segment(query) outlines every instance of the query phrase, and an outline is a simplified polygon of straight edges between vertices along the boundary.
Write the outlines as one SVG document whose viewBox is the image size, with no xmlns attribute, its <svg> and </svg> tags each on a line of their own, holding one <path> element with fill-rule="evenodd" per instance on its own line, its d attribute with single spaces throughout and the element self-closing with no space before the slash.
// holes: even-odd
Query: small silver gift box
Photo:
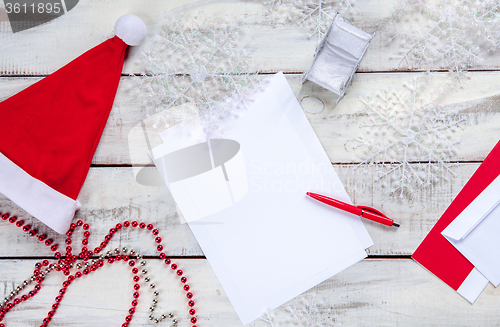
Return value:
<svg viewBox="0 0 500 327">
<path fill-rule="evenodd" d="M 373 36 L 349 24 L 336 12 L 331 25 L 316 51 L 313 62 L 309 70 L 305 74 L 302 80 L 302 85 L 307 79 L 339 95 L 337 103 L 342 99 L 349 84 L 371 41 Z"/>
</svg>

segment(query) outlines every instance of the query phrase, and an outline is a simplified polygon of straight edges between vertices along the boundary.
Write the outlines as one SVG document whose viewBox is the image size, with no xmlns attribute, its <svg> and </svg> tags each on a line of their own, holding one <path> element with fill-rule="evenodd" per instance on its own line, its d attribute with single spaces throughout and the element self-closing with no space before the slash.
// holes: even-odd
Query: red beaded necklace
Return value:
<svg viewBox="0 0 500 327">
<path fill-rule="evenodd" d="M 163 251 L 162 240 L 157 229 L 151 224 L 125 221 L 110 229 L 103 242 L 92 251 L 87 248 L 90 231 L 90 226 L 79 219 L 76 224 L 71 224 L 70 228 L 66 234 L 66 255 L 64 259 L 58 251 L 59 246 L 52 239 L 48 239 L 46 235 L 40 234 L 29 225 L 25 225 L 23 220 L 18 220 L 16 216 L 11 216 L 6 213 L 0 213 L 2 220 L 6 220 L 20 228 L 30 236 L 35 237 L 49 247 L 54 253 L 54 262 L 44 260 L 35 264 L 35 269 L 31 278 L 25 281 L 11 292 L 9 296 L 0 302 L 0 327 L 7 327 L 2 322 L 6 314 L 17 305 L 35 296 L 40 289 L 45 277 L 50 273 L 54 271 L 63 273 L 68 278 L 63 282 L 58 296 L 40 327 L 47 327 L 58 308 L 69 285 L 76 280 L 95 271 L 107 263 L 112 264 L 119 261 L 127 262 L 133 273 L 134 289 L 133 300 L 122 327 L 128 327 L 133 317 L 138 302 L 140 285 L 139 269 L 135 265 L 145 266 L 146 262 L 140 254 L 126 248 L 116 249 L 112 252 L 102 253 L 117 230 L 130 227 L 150 230 L 155 237 L 156 249 L 160 252 L 159 257 L 179 276 L 188 300 L 187 304 L 189 311 L 191 324 L 195 324 L 197 320 L 194 307 L 193 294 L 181 269 L 167 257 Z M 72 235 L 78 227 L 82 227 L 83 231 L 82 250 L 78 255 L 72 254 Z M 157 319 L 153 315 L 157 302 L 159 291 L 154 291 L 152 304 L 149 309 L 151 313 L 149 319 L 157 323 L 167 318 L 173 319 L 172 323 L 176 326 L 177 320 L 173 318 L 173 314 L 163 314 Z M 153 290 L 156 286 L 147 275 L 147 269 L 141 269 L 144 280 Z M 37 284 L 28 293 L 21 296 L 17 295 L 33 282 Z M 76 262 L 76 269 L 84 269 L 73 274 L 71 270 Z M 96 260 L 92 255 L 100 255 Z"/>
</svg>

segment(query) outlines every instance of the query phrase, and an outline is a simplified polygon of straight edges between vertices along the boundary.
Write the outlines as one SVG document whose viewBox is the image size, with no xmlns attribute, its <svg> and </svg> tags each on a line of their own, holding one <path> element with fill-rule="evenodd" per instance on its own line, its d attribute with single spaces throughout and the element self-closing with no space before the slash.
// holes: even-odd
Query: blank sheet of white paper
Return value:
<svg viewBox="0 0 500 327">
<path fill-rule="evenodd" d="M 206 217 L 189 219 L 189 212 L 182 212 L 243 324 L 247 324 L 269 311 L 281 305 L 366 257 L 365 249 L 373 244 L 360 218 L 320 203 L 306 196 L 306 192 L 316 192 L 350 203 L 349 198 L 333 167 L 283 75 L 280 73 L 271 78 L 264 90 L 235 117 L 226 123 L 224 138 L 237 141 L 241 146 L 239 154 L 244 159 L 237 170 L 227 163 L 229 183 L 234 182 L 240 196 L 246 192 L 236 203 Z M 174 199 L 181 203 L 188 192 L 177 192 L 171 188 Z M 232 171 L 240 171 L 245 168 L 246 174 L 231 175 Z M 167 130 L 161 135 L 167 140 L 171 131 Z M 177 130 L 184 129 L 182 123 Z"/>
</svg>

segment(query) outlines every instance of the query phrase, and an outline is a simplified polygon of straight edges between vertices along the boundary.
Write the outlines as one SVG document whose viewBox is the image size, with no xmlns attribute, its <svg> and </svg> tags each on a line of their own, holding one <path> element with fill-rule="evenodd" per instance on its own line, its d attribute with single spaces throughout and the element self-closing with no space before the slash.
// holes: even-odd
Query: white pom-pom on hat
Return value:
<svg viewBox="0 0 500 327">
<path fill-rule="evenodd" d="M 116 22 L 114 29 L 115 35 L 117 36 L 127 44 L 130 46 L 136 46 L 141 44 L 144 40 L 146 36 L 147 32 L 147 28 L 144 22 L 138 17 L 134 15 L 129 14 L 120 17 Z"/>
</svg>

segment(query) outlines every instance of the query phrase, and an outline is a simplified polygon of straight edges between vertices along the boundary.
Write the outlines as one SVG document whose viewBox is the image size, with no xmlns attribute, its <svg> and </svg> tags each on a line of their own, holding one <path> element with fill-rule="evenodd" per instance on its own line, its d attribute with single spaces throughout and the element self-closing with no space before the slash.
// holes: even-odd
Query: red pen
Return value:
<svg viewBox="0 0 500 327">
<path fill-rule="evenodd" d="M 307 192 L 306 194 L 311 197 L 317 200 L 326 204 L 342 210 L 353 214 L 385 225 L 390 226 L 400 227 L 400 224 L 394 222 L 394 220 L 387 217 L 379 211 L 370 207 L 362 206 L 354 206 L 326 196 L 314 193 Z"/>
</svg>

